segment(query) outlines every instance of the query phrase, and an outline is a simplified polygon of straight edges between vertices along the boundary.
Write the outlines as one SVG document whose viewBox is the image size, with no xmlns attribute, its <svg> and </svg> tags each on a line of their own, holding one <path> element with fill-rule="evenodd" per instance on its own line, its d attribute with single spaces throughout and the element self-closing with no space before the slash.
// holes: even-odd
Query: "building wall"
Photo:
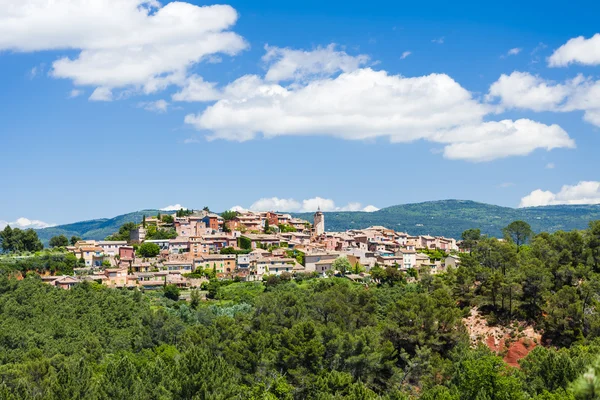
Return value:
<svg viewBox="0 0 600 400">
<path fill-rule="evenodd" d="M 314 214 L 314 232 L 317 237 L 325 232 L 325 227 L 324 214 L 319 211 Z"/>
</svg>

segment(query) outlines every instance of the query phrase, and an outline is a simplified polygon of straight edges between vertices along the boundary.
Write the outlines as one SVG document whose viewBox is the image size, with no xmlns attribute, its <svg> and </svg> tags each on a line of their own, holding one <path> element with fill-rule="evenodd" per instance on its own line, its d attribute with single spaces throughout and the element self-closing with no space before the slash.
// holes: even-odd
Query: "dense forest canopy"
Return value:
<svg viewBox="0 0 600 400">
<path fill-rule="evenodd" d="M 592 222 L 587 230 L 520 237 L 518 245 L 509 231 L 506 242 L 468 232 L 471 252 L 461 255 L 461 265 L 439 276 L 419 271 L 417 280 L 393 268 L 371 270 L 376 282 L 353 282 L 345 278 L 289 277 L 258 282 L 211 281 L 207 288 L 209 300 L 201 302 L 196 291 L 187 303 L 169 288 L 164 293 L 109 289 L 95 283 L 83 283 L 68 291 L 43 284 L 35 271 L 72 267 L 73 259 L 32 257 L 11 262 L 0 260 L 0 399 L 419 399 L 432 400 L 535 399 L 597 399 L 600 392 L 600 274 L 600 222 Z M 477 308 L 491 325 L 508 326 L 527 324 L 542 334 L 539 344 L 514 368 L 483 345 L 473 346 L 463 319 Z"/>
</svg>

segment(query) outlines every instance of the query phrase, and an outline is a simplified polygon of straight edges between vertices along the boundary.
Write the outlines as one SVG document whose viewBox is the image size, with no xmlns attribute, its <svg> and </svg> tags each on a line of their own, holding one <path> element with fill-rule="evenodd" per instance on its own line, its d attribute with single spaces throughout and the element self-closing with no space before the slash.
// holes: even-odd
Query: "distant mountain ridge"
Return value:
<svg viewBox="0 0 600 400">
<path fill-rule="evenodd" d="M 144 215 L 149 216 L 158 214 L 159 210 L 147 209 L 117 216 L 113 218 L 106 218 L 90 220 L 55 226 L 36 230 L 41 241 L 46 245 L 51 237 L 63 234 L 69 238 L 72 236 L 78 236 L 84 239 L 97 240 L 101 240 L 110 235 L 118 231 L 119 227 L 128 222 L 141 223 Z M 164 214 L 166 211 L 160 211 Z"/>
<path fill-rule="evenodd" d="M 501 229 L 514 220 L 523 220 L 528 222 L 536 232 L 581 229 L 587 228 L 589 221 L 600 219 L 600 205 L 565 205 L 523 208 L 511 208 L 465 200 L 441 200 L 392 206 L 373 212 L 325 212 L 325 223 L 327 231 L 344 231 L 348 229 L 359 229 L 374 225 L 379 225 L 416 235 L 426 234 L 458 238 L 465 229 L 478 228 L 485 234 L 498 237 L 502 235 Z M 107 219 L 99 219 L 56 226 L 38 230 L 39 237 L 45 244 L 53 236 L 63 234 L 68 237 L 75 235 L 87 239 L 100 240 L 117 231 L 120 226 L 127 222 L 140 223 L 144 215 L 156 215 L 160 210 L 142 210 Z M 312 221 L 312 213 L 292 213 L 294 216 Z"/>
<path fill-rule="evenodd" d="M 586 228 L 590 220 L 600 219 L 600 205 L 563 205 L 525 208 L 511 208 L 465 200 L 442 200 L 391 206 L 372 213 L 360 212 L 332 212 L 326 213 L 325 221 L 326 229 L 331 231 L 363 228 L 373 225 L 381 225 L 397 231 L 402 231 L 415 235 L 431 234 L 429 235 L 459 238 L 464 230 L 471 228 L 479 228 L 485 234 L 501 238 L 503 228 L 513 221 L 518 220 L 527 221 L 535 232 L 581 229 Z M 301 218 L 310 218 L 311 213 L 295 214 Z"/>
</svg>

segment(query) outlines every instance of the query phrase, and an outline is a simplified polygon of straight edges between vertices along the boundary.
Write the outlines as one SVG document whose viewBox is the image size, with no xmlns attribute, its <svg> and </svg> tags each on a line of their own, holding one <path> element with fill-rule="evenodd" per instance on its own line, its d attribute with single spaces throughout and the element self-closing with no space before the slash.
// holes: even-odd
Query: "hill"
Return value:
<svg viewBox="0 0 600 400">
<path fill-rule="evenodd" d="M 140 223 L 144 215 L 148 216 L 157 214 L 159 210 L 143 210 L 117 216 L 118 217 L 91 220 L 56 226 L 37 230 L 38 235 L 41 241 L 46 245 L 51 237 L 63 234 L 69 238 L 72 236 L 78 236 L 84 239 L 88 239 L 101 240 L 117 231 L 120 226 L 128 222 Z"/>
<path fill-rule="evenodd" d="M 326 230 L 333 231 L 363 228 L 374 225 L 381 225 L 397 231 L 402 231 L 415 235 L 430 234 L 458 238 L 464 230 L 471 228 L 479 228 L 485 234 L 492 236 L 502 236 L 501 229 L 514 220 L 523 220 L 528 222 L 536 232 L 546 231 L 551 232 L 562 230 L 585 229 L 591 220 L 600 219 L 600 205 L 567 205 L 523 208 L 517 209 L 463 200 L 445 200 L 392 206 L 371 213 L 363 212 L 325 212 Z M 301 218 L 312 220 L 312 213 L 295 214 Z"/>
<path fill-rule="evenodd" d="M 600 205 L 567 205 L 525 208 L 517 209 L 463 200 L 444 200 L 393 206 L 374 212 L 325 212 L 326 227 L 327 231 L 343 231 L 349 229 L 359 229 L 374 225 L 379 225 L 416 235 L 423 234 L 437 235 L 458 238 L 464 230 L 471 228 L 480 228 L 483 233 L 492 236 L 501 236 L 503 227 L 515 220 L 526 220 L 536 232 L 579 229 L 585 229 L 591 220 L 600 219 Z M 73 235 L 88 239 L 100 240 L 117 231 L 121 225 L 127 222 L 141 223 L 143 215 L 156 215 L 159 210 L 143 210 L 122 215 L 109 219 L 97 219 L 37 230 L 40 238 L 45 244 L 53 236 L 63 234 L 69 237 Z M 312 221 L 312 213 L 296 213 L 295 216 Z"/>
</svg>

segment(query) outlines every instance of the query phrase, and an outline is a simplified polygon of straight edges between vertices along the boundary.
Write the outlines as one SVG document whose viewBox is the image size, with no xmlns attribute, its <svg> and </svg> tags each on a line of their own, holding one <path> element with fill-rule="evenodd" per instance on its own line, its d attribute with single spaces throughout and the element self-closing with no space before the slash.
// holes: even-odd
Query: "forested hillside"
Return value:
<svg viewBox="0 0 600 400">
<path fill-rule="evenodd" d="M 362 212 L 325 212 L 326 229 L 330 231 L 343 231 L 349 229 L 360 229 L 375 225 L 381 225 L 397 231 L 403 231 L 413 235 L 429 235 L 459 238 L 462 232 L 470 228 L 478 228 L 484 234 L 496 237 L 502 237 L 502 228 L 516 220 L 523 220 L 529 223 L 536 232 L 554 232 L 561 230 L 584 229 L 591 220 L 600 219 L 600 205 L 569 205 L 523 208 L 517 209 L 461 200 L 444 200 L 388 207 L 372 213 Z M 303 213 L 296 216 L 312 221 L 312 213 Z"/>
<path fill-rule="evenodd" d="M 600 205 L 578 205 L 537 207 L 517 209 L 461 200 L 445 200 L 388 207 L 372 213 L 362 212 L 325 212 L 326 229 L 330 231 L 344 231 L 348 229 L 359 229 L 378 224 L 399 231 L 404 231 L 414 235 L 423 235 L 427 234 L 458 238 L 464 230 L 471 228 L 479 228 L 483 234 L 498 237 L 502 236 L 501 229 L 514 220 L 523 220 L 529 223 L 536 232 L 554 232 L 561 230 L 584 229 L 591 220 L 600 219 Z M 86 239 L 101 240 L 115 232 L 126 222 L 140 223 L 144 215 L 156 215 L 159 210 L 143 210 L 111 218 L 86 221 L 37 230 L 40 240 L 46 245 L 51 237 L 62 234 L 68 237 L 77 236 Z M 312 213 L 293 214 L 310 222 L 313 218 Z"/>
<path fill-rule="evenodd" d="M 518 236 L 507 242 L 473 235 L 468 243 L 471 253 L 462 255 L 460 267 L 432 277 L 426 269 L 405 274 L 392 267 L 371 269 L 372 280 L 353 282 L 343 277 L 315 279 L 305 275 L 272 277 L 263 282 L 210 281 L 205 287 L 209 298 L 206 302 L 193 295 L 190 302 L 170 300 L 172 293 L 111 290 L 92 282 L 81 284 L 69 291 L 45 285 L 33 270 L 42 273 L 68 266 L 68 260 L 28 258 L 9 263 L 0 258 L 0 399 L 416 399 L 435 400 L 530 399 L 540 400 L 597 399 L 600 385 L 600 222 L 594 222 L 584 231 Z M 474 347 L 464 322 L 475 308 L 490 324 L 511 329 L 514 340 L 521 340 L 525 324 L 541 334 L 539 342 L 529 344 L 531 352 L 514 368 L 482 344 Z"/>
<path fill-rule="evenodd" d="M 148 216 L 155 215 L 160 211 L 157 210 L 143 210 L 122 215 L 109 219 L 99 219 L 79 222 L 51 227 L 37 230 L 38 236 L 46 246 L 51 237 L 62 235 L 68 237 L 75 236 L 87 239 L 102 240 L 108 236 L 119 230 L 119 227 L 128 222 L 141 223 L 142 219 L 144 215 Z"/>
</svg>

